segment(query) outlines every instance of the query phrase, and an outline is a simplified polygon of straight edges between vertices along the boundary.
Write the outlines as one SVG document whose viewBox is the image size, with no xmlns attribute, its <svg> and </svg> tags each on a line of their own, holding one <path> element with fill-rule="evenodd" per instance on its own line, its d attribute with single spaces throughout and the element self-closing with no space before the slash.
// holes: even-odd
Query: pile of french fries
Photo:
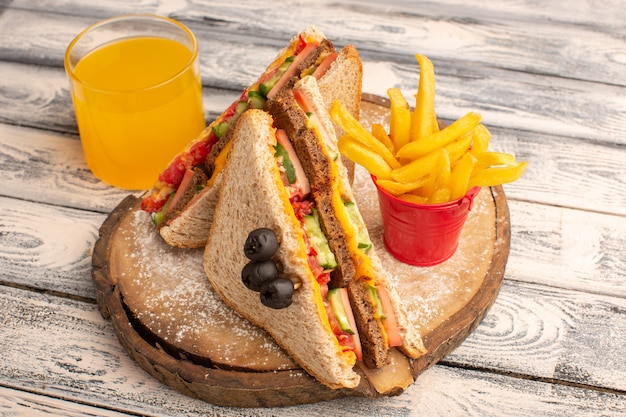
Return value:
<svg viewBox="0 0 626 417">
<path fill-rule="evenodd" d="M 413 112 L 398 88 L 389 88 L 388 93 L 390 103 L 389 134 L 381 124 L 373 124 L 370 132 L 355 119 L 340 102 L 335 101 L 330 108 L 330 116 L 346 133 L 337 141 L 341 154 L 368 170 L 376 179 L 377 184 L 400 199 L 419 204 L 434 204 L 447 202 L 463 197 L 473 186 L 490 187 L 518 180 L 526 169 L 527 162 L 518 162 L 512 154 L 488 151 L 491 134 L 481 122 L 480 114 L 471 112 L 441 129 L 435 111 L 435 78 L 433 63 L 425 56 L 417 54 L 416 58 L 420 68 L 420 76 Z"/>
</svg>

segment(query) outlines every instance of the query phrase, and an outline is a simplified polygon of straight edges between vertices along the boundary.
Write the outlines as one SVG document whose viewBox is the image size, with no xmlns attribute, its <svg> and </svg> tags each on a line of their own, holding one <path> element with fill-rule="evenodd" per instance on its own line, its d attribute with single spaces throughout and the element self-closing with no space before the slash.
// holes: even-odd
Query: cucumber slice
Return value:
<svg viewBox="0 0 626 417">
<path fill-rule="evenodd" d="M 372 247 L 372 243 L 369 237 L 366 226 L 361 220 L 357 212 L 357 208 L 354 202 L 344 202 L 344 206 L 348 215 L 350 222 L 353 227 L 357 232 L 358 247 L 366 252 Z"/>
<path fill-rule="evenodd" d="M 282 77 L 282 73 L 278 73 L 275 75 L 270 79 L 264 82 L 259 85 L 259 91 L 261 95 L 266 98 L 269 93 L 276 84 L 280 79 Z"/>
<path fill-rule="evenodd" d="M 296 181 L 296 173 L 295 168 L 289 157 L 288 153 L 284 146 L 279 143 L 277 143 L 275 147 L 275 157 L 282 157 L 282 164 L 285 170 L 285 173 L 287 177 L 289 184 L 294 184 Z"/>
<path fill-rule="evenodd" d="M 235 119 L 239 117 L 247 108 L 248 107 L 248 103 L 245 101 L 239 101 L 236 107 L 235 111 L 235 115 L 233 116 Z"/>
<path fill-rule="evenodd" d="M 339 288 L 329 289 L 327 296 L 327 299 L 331 307 L 333 314 L 337 321 L 341 330 L 352 335 L 355 334 L 354 328 L 352 329 L 347 316 L 342 300 L 341 289 Z"/>
<path fill-rule="evenodd" d="M 372 286 L 373 285 L 366 284 L 367 289 L 370 291 L 374 304 L 375 311 L 374 315 L 376 319 L 382 320 L 386 319 L 379 296 L 376 287 Z"/>
<path fill-rule="evenodd" d="M 220 138 L 225 134 L 228 129 L 230 125 L 228 122 L 221 122 L 214 126 L 213 125 L 212 130 L 215 135 L 219 138 Z"/>
<path fill-rule="evenodd" d="M 326 269 L 332 269 L 337 267 L 337 262 L 333 253 L 330 249 L 326 237 L 322 232 L 317 211 L 314 209 L 312 214 L 303 216 L 305 230 L 310 243 L 317 253 L 316 259 L 321 266 Z"/>
<path fill-rule="evenodd" d="M 250 90 L 248 93 L 248 102 L 252 108 L 258 109 L 262 109 L 266 101 L 266 98 L 258 91 L 254 90 Z"/>
<path fill-rule="evenodd" d="M 287 57 L 276 73 L 272 78 L 264 82 L 259 85 L 259 91 L 261 95 L 265 98 L 267 98 L 267 96 L 271 90 L 282 77 L 282 76 L 287 70 L 291 64 L 294 60 L 295 56 Z"/>
<path fill-rule="evenodd" d="M 166 214 L 176 192 L 172 192 L 168 198 L 168 199 L 163 207 L 157 212 L 152 215 L 152 220 L 155 226 L 158 228 L 165 219 L 165 214 Z"/>
</svg>

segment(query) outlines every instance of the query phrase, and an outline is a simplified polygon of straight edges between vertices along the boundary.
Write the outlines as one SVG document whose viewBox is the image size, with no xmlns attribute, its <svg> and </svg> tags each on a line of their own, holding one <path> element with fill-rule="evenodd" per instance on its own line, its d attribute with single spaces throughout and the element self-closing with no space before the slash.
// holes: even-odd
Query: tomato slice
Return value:
<svg viewBox="0 0 626 417">
<path fill-rule="evenodd" d="M 312 76 L 316 78 L 318 81 L 326 73 L 336 59 L 338 55 L 336 52 L 332 52 L 323 60 L 313 73 Z"/>
<path fill-rule="evenodd" d="M 342 302 L 344 309 L 346 315 L 351 328 L 357 330 L 356 322 L 354 317 L 353 312 L 349 299 L 347 288 L 341 288 L 340 290 Z M 356 331 L 351 336 L 350 334 L 348 340 L 356 356 L 357 360 L 362 360 L 363 358 L 362 348 L 358 331 Z"/>
<path fill-rule="evenodd" d="M 307 43 L 301 33 L 298 38 L 298 44 L 294 52 L 294 55 L 297 55 L 306 47 Z"/>
<path fill-rule="evenodd" d="M 166 215 L 174 208 L 183 196 L 188 188 L 192 183 L 193 178 L 195 174 L 192 169 L 187 169 L 184 174 L 183 178 L 166 212 Z"/>
<path fill-rule="evenodd" d="M 312 124 L 317 130 L 321 136 L 324 143 L 331 152 L 337 154 L 337 143 L 335 138 L 329 134 L 324 125 L 321 121 L 318 115 L 303 91 L 302 90 L 294 89 L 293 91 L 295 100 L 305 113 L 310 114 L 309 119 Z"/>
<path fill-rule="evenodd" d="M 279 80 L 269 92 L 266 98 L 270 99 L 274 97 L 282 87 L 286 84 L 289 79 L 295 75 L 297 70 L 299 66 L 307 57 L 312 52 L 318 47 L 319 43 L 317 42 L 313 42 L 306 45 L 298 55 L 296 55 L 292 63 Z"/>
<path fill-rule="evenodd" d="M 388 337 L 388 343 L 389 347 L 402 346 L 402 341 L 396 317 L 387 289 L 382 285 L 377 285 L 376 287 L 381 304 L 386 318 L 382 320 L 386 332 Z"/>
<path fill-rule="evenodd" d="M 295 170 L 296 176 L 296 180 L 295 184 L 301 191 L 305 196 L 309 194 L 311 190 L 310 184 L 302 166 L 292 145 L 287 135 L 284 130 L 278 129 L 276 132 L 276 136 L 277 142 L 283 146 L 287 152 L 290 160 Z"/>
</svg>

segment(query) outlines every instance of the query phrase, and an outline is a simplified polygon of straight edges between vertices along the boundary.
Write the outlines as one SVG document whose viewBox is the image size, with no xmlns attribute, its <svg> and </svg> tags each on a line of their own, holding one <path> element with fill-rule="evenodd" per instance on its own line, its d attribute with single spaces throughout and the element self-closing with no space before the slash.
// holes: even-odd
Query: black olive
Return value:
<svg viewBox="0 0 626 417">
<path fill-rule="evenodd" d="M 270 259 L 274 255 L 278 248 L 278 243 L 276 235 L 273 230 L 266 228 L 260 228 L 249 233 L 244 245 L 244 253 L 247 258 L 253 261 L 262 261 Z"/>
<path fill-rule="evenodd" d="M 282 309 L 287 307 L 292 304 L 292 296 L 294 292 L 294 285 L 289 279 L 283 278 L 279 278 L 268 283 L 264 284 L 260 292 L 260 297 L 262 304 L 268 307 L 276 309 Z"/>
<path fill-rule="evenodd" d="M 278 278 L 278 271 L 274 262 L 271 260 L 259 261 L 250 261 L 242 270 L 241 277 L 244 285 L 251 290 L 259 292 L 264 284 L 272 281 Z"/>
</svg>

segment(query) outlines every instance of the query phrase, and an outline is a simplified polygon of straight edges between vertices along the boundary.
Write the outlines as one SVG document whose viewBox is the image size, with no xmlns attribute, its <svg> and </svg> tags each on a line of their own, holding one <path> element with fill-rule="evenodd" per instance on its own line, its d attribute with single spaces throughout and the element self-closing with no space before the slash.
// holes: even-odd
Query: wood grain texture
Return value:
<svg viewBox="0 0 626 417">
<path fill-rule="evenodd" d="M 619 391 L 626 392 L 626 362 L 623 357 L 626 352 L 626 299 L 607 296 L 593 296 L 584 292 L 562 290 L 512 281 L 506 281 L 501 292 L 508 295 L 499 297 L 480 327 L 461 347 L 445 359 L 446 363 L 458 365 L 469 362 L 505 373 L 512 373 L 551 381 L 555 380 Z M 574 344 L 562 342 L 572 336 L 579 340 Z"/>
<path fill-rule="evenodd" d="M 530 160 L 532 166 L 520 182 L 505 186 L 508 193 L 522 198 L 532 191 L 536 200 L 539 194 L 553 206 L 513 202 L 513 250 L 516 256 L 512 257 L 510 268 L 515 274 L 516 279 L 578 289 L 584 291 L 592 288 L 598 293 L 624 295 L 623 277 L 626 273 L 623 257 L 618 256 L 620 247 L 624 247 L 624 232 L 620 216 L 606 215 L 590 216 L 588 211 L 559 208 L 554 206 L 558 205 L 623 213 L 624 207 L 616 204 L 626 192 L 620 186 L 620 152 L 601 147 L 606 152 L 593 163 L 585 156 L 593 154 L 591 146 L 585 150 L 585 142 L 577 142 L 579 146 L 563 143 L 564 154 L 577 159 L 577 165 L 561 163 L 563 158 L 555 155 L 551 161 L 544 159 L 551 156 L 544 152 L 538 152 L 532 155 L 514 135 L 503 135 L 503 150 L 511 152 L 526 152 L 518 158 Z M 109 213 L 127 193 L 97 181 L 84 165 L 79 143 L 75 138 L 42 131 L 9 126 L 0 124 L 0 155 L 4 162 L 0 168 L 3 179 L 3 194 L 45 203 Z M 31 213 L 30 205 L 8 199 L 3 204 L 12 204 L 14 211 L 24 210 L 11 225 L 5 222 L 6 233 L 15 233 L 28 228 L 33 234 L 32 239 L 44 241 L 51 238 L 39 234 L 39 230 L 31 230 L 29 223 L 37 220 Z M 587 184 L 588 194 L 598 199 L 575 193 L 566 184 L 575 178 L 578 165 L 588 168 L 587 174 L 577 176 L 590 179 Z M 22 283 L 30 273 L 28 264 L 21 262 L 11 266 L 16 272 L 4 279 Z M 74 284 L 90 289 L 89 278 L 81 274 L 82 283 Z M 499 145 L 501 136 L 496 132 L 492 143 Z M 606 172 L 606 179 L 600 179 L 598 172 Z M 42 283 L 41 285 L 52 290 L 55 286 Z M 535 259 L 533 263 L 523 261 L 529 258 Z M 91 227 L 95 231 L 98 227 L 95 222 Z M 535 149 L 541 149 L 538 140 Z M 572 169 L 571 175 L 564 169 Z"/>
<path fill-rule="evenodd" d="M 79 140 L 74 137 L 55 134 L 51 132 L 0 124 L 0 157 L 2 162 L 0 169 L 3 181 L 2 186 L 2 194 L 32 201 L 93 211 L 107 213 L 130 192 L 112 187 L 100 181 L 89 171 L 84 160 Z"/>
<path fill-rule="evenodd" d="M 513 201 L 510 205 L 512 221 L 512 253 L 508 267 L 508 276 L 517 280 L 601 294 L 625 297 L 623 279 L 626 274 L 626 266 L 620 250 L 625 246 L 626 227 L 619 216 L 596 214 L 592 215 L 584 211 Z M 3 256 L 10 264 L 1 275 L 3 281 L 19 285 L 33 285 L 49 291 L 57 291 L 59 285 L 71 295 L 93 298 L 93 289 L 88 272 L 85 268 L 79 273 L 70 273 L 72 265 L 82 264 L 84 268 L 89 261 L 85 257 L 92 247 L 98 227 L 106 216 L 100 213 L 88 213 L 2 197 L 0 206 L 7 208 L 0 223 L 0 239 Z M 47 274 L 55 279 L 32 278 L 31 266 L 32 253 L 27 256 L 17 254 L 15 235 L 42 251 L 49 246 L 54 247 L 59 235 L 67 240 L 67 245 L 74 245 L 74 237 L 63 234 L 66 224 L 72 224 L 74 218 L 84 219 L 73 228 L 81 228 L 76 234 L 84 236 L 84 253 L 77 251 L 64 253 L 63 260 L 66 264 L 53 273 L 45 269 L 39 269 L 38 274 Z M 105 198 L 99 193 L 90 194 L 84 188 L 79 194 L 69 195 L 65 201 L 67 206 L 69 197 L 80 201 L 70 204 L 77 207 L 101 204 L 107 212 L 106 204 L 97 201 L 107 201 L 112 205 L 119 203 L 112 198 L 128 194 L 120 190 Z M 21 189 L 33 188 L 32 199 L 46 200 L 41 195 L 47 192 L 46 184 L 39 181 L 14 182 L 9 181 L 2 184 L 17 193 Z M 52 194 L 58 198 L 59 190 Z M 534 259 L 531 264 L 527 259 Z"/>
<path fill-rule="evenodd" d="M 168 14 L 188 24 L 200 40 L 203 83 L 208 86 L 239 90 L 254 81 L 263 67 L 292 36 L 312 22 L 316 23 L 338 44 L 353 42 L 361 52 L 365 63 L 364 91 L 383 96 L 388 86 L 398 86 L 409 96 L 414 93 L 418 71 L 412 54 L 419 52 L 429 55 L 434 61 L 438 75 L 438 112 L 442 118 L 454 119 L 471 110 L 479 110 L 492 126 L 500 126 L 623 144 L 626 130 L 625 65 L 621 58 L 626 52 L 626 45 L 614 39 L 614 33 L 588 29 L 585 25 L 578 26 L 579 36 L 557 35 L 564 31 L 553 21 L 521 21 L 501 13 L 491 18 L 495 21 L 479 21 L 439 17 L 454 13 L 448 8 L 421 15 L 420 11 L 395 13 L 387 7 L 370 5 L 362 11 L 350 4 L 332 3 L 325 6 L 300 4 L 297 8 L 271 7 L 266 4 L 252 2 L 235 10 L 230 3 L 203 5 L 182 3 L 176 7 L 155 6 L 154 11 Z M 12 63 L 43 61 L 55 67 L 62 79 L 61 57 L 69 41 L 87 22 L 81 17 L 71 18 L 52 13 L 32 19 L 30 11 L 19 9 L 9 11 L 0 17 L 0 24 L 7 27 L 2 44 L 9 46 L 3 51 Z M 88 15 L 110 15 L 109 5 L 99 12 L 83 7 L 76 9 Z M 48 46 L 40 55 L 33 55 L 33 44 Z M 289 23 L 278 28 L 270 22 L 281 18 Z M 0 88 L 7 91 L 9 97 L 18 94 L 9 86 Z M 71 5 L 57 6 L 58 13 L 67 12 Z M 118 3 L 118 11 L 136 10 Z M 607 51 L 605 45 L 614 45 L 618 50 Z M 333 16 L 342 16 L 341 25 L 334 21 Z M 567 73 L 567 78 L 545 75 Z M 222 52 L 225 48 L 230 52 L 225 57 Z M 588 61 L 595 65 L 579 65 Z M 467 98 L 468 89 L 474 92 Z M 373 37 L 379 41 L 371 45 Z M 407 45 L 415 45 L 408 52 Z"/>
<path fill-rule="evenodd" d="M 71 402 L 48 396 L 10 388 L 0 387 L 0 409 L 3 416 L 27 416 L 36 417 L 41 416 L 56 417 L 79 417 L 84 416 L 119 417 L 128 416 L 128 414 L 119 412 L 106 408 L 100 408 Z"/>
<path fill-rule="evenodd" d="M 626 158 L 626 148 L 612 143 L 594 143 L 580 137 L 572 138 L 565 136 L 563 131 L 558 135 L 520 130 L 497 128 L 502 122 L 484 117 L 484 123 L 492 130 L 493 138 L 491 147 L 496 150 L 513 153 L 521 160 L 527 160 L 530 164 L 526 174 L 521 180 L 509 186 L 512 197 L 523 196 L 542 203 L 625 215 L 626 211 L 626 189 L 620 185 L 626 182 L 626 170 L 623 162 Z M 53 163 L 60 164 L 67 163 L 66 151 L 75 158 L 76 164 L 66 166 L 81 166 L 81 171 L 63 172 L 63 167 L 46 166 L 47 159 L 30 156 L 29 165 L 23 165 L 24 160 L 16 159 L 13 165 L 7 166 L 13 170 L 30 170 L 29 174 L 19 177 L 25 180 L 41 178 L 46 171 L 52 175 L 44 178 L 48 181 L 58 181 L 61 185 L 66 180 L 84 179 L 83 186 L 99 190 L 107 189 L 115 198 L 108 201 L 105 207 L 92 207 L 97 210 L 111 210 L 122 197 L 120 193 L 106 187 L 86 171 L 77 137 L 67 136 L 67 142 L 50 138 L 51 133 L 16 129 L 0 124 L 0 139 L 10 150 L 17 147 L 16 153 L 31 153 L 39 141 L 49 142 L 48 150 Z M 32 85 L 32 91 L 5 95 L 1 106 L 6 109 L 2 116 L 5 122 L 35 124 L 50 129 L 75 132 L 76 127 L 64 76 L 59 69 L 56 77 L 47 77 L 46 88 L 58 87 L 44 99 L 40 99 L 42 88 Z M 209 116 L 221 113 L 235 96 L 235 92 L 216 94 L 214 90 L 205 92 L 205 110 Z M 36 199 L 40 188 L 50 189 L 45 182 L 38 186 L 23 188 L 24 184 L 18 182 L 9 185 L 17 187 L 7 191 L 8 195 L 14 192 L 32 191 L 32 199 Z M 33 75 L 28 72 L 14 68 L 9 71 L 19 77 L 15 85 L 22 89 Z M 64 105 L 54 104 L 59 93 L 66 96 Z M 580 184 L 575 190 L 568 186 L 574 180 Z M 477 105 L 468 106 L 467 110 L 480 110 Z M 15 178 L 15 173 L 9 170 L 7 178 Z M 550 143 L 551 149 L 544 148 L 543 143 Z M 24 137 L 24 141 L 16 141 L 14 137 Z M 54 120 L 54 127 L 44 120 Z M 0 85 L 9 79 L 1 78 Z M 598 95 L 598 99 L 605 103 L 605 99 Z M 461 115 L 464 110 L 458 110 L 457 115 Z M 66 142 L 66 147 L 57 145 Z M 75 193 L 75 198 L 80 198 L 79 193 Z M 29 117 L 33 118 L 31 123 L 27 121 Z M 60 170 L 61 177 L 55 177 Z M 7 158 L 16 158 L 13 154 Z M 63 195 L 62 187 L 59 196 Z"/>
<path fill-rule="evenodd" d="M 40 205 L 31 202 L 0 197 L 0 205 L 2 209 L 2 217 L 0 221 L 0 246 L 2 250 L 0 257 L 3 266 L 0 272 L 0 280 L 7 283 L 45 291 L 53 291 L 75 296 L 93 298 L 94 290 L 88 279 L 91 268 L 91 254 L 98 230 L 96 226 L 105 219 L 100 214 L 60 207 Z"/>
<path fill-rule="evenodd" d="M 18 0 L 0 2 L 0 185 L 0 260 L 0 415 L 103 415 L 276 416 L 380 415 L 385 416 L 625 416 L 624 373 L 624 222 L 626 202 L 626 91 L 626 9 L 620 0 L 597 1 L 509 0 L 482 3 L 462 0 L 341 0 L 310 3 L 294 1 L 132 0 Z M 492 146 L 531 162 L 522 180 L 505 186 L 511 210 L 512 243 L 505 281 L 496 303 L 480 326 L 444 363 L 430 368 L 400 397 L 372 401 L 350 398 L 297 407 L 246 410 L 219 408 L 185 397 L 157 382 L 129 359 L 95 306 L 93 285 L 85 269 L 94 236 L 103 218 L 128 193 L 103 185 L 91 176 L 83 163 L 62 63 L 63 53 L 72 36 L 92 22 L 125 12 L 161 13 L 188 23 L 200 41 L 206 118 L 211 121 L 250 83 L 284 43 L 305 24 L 316 23 L 338 44 L 355 42 L 365 62 L 364 91 L 384 96 L 389 86 L 400 86 L 408 99 L 414 94 L 418 73 L 413 54 L 420 51 L 433 59 L 437 73 L 437 112 L 446 122 L 477 109 L 494 135 Z"/>
<path fill-rule="evenodd" d="M 93 277 L 96 284 L 99 306 L 104 317 L 110 318 L 121 342 L 132 358 L 154 377 L 188 395 L 197 396 L 213 404 L 246 407 L 302 404 L 351 395 L 380 396 L 364 378 L 357 390 L 328 390 L 299 370 L 285 367 L 284 361 L 278 362 L 273 344 L 265 335 L 228 316 L 231 311 L 222 311 L 223 305 L 211 300 L 206 287 L 198 287 L 196 278 L 160 262 L 166 259 L 168 263 L 192 270 L 196 264 L 189 261 L 199 254 L 194 251 L 179 251 L 165 246 L 153 232 L 133 229 L 151 227 L 147 222 L 138 220 L 138 201 L 128 196 L 111 214 L 100 229 L 100 238 L 95 245 L 93 259 Z M 381 248 L 379 253 L 389 272 L 398 278 L 398 291 L 412 294 L 405 299 L 409 320 L 422 320 L 415 324 L 423 336 L 428 353 L 411 364 L 413 379 L 459 345 L 480 322 L 498 294 L 509 252 L 510 229 L 506 199 L 500 188 L 480 194 L 476 200 L 456 254 L 448 262 L 425 270 L 406 266 L 385 257 L 382 242 L 374 241 Z M 380 227 L 371 227 L 376 220 L 377 209 L 361 202 L 375 192 L 372 182 L 359 181 L 354 183 L 361 211 L 370 229 L 375 232 Z M 424 295 L 414 287 L 445 287 L 441 282 L 444 276 L 457 285 L 447 290 Z M 214 327 L 222 328 L 225 322 L 230 327 L 222 330 L 223 335 L 215 334 Z M 197 332 L 192 330 L 202 327 L 203 317 L 207 317 L 206 330 Z M 193 287 L 188 292 L 172 288 L 178 285 Z M 231 344 L 241 344 L 241 353 L 232 351 Z M 168 308 L 153 307 L 154 301 L 167 304 Z M 197 306 L 196 299 L 206 300 Z M 359 178 L 368 177 L 366 173 L 360 173 Z M 266 369 L 274 364 L 280 368 Z M 250 348 L 258 351 L 245 353 Z"/>
<path fill-rule="evenodd" d="M 475 65 L 468 66 L 462 74 L 453 73 L 457 63 L 435 61 L 438 86 L 437 111 L 442 119 L 455 120 L 470 111 L 480 112 L 487 126 L 535 132 L 539 137 L 545 134 L 567 138 L 593 140 L 614 149 L 623 144 L 626 130 L 626 87 L 600 85 L 572 80 L 550 80 L 532 75 L 522 75 Z M 61 68 L 31 66 L 23 64 L 0 62 L 0 69 L 6 76 L 0 79 L 1 106 L 0 121 L 10 124 L 18 124 L 70 133 L 77 133 L 66 77 Z M 385 96 L 387 87 L 400 87 L 409 99 L 416 91 L 418 71 L 416 62 L 409 58 L 406 62 L 400 63 L 373 61 L 364 57 L 364 92 Z M 219 74 L 207 67 L 201 68 L 204 86 L 229 88 L 230 101 L 234 100 L 245 86 L 253 82 L 277 50 L 273 48 L 248 67 L 238 66 L 238 72 L 248 69 L 248 74 L 233 84 L 232 70 Z M 222 104 L 227 98 L 209 90 L 205 92 L 205 110 L 210 121 L 225 108 Z M 249 43 L 231 46 L 244 54 L 251 55 Z M 207 80 L 206 74 L 220 75 L 218 80 Z M 46 80 L 40 84 L 29 82 L 34 78 Z"/>
<path fill-rule="evenodd" d="M 234 38 L 238 34 L 249 36 L 253 34 L 266 39 L 287 39 L 311 22 L 315 22 L 333 38 L 343 43 L 360 41 L 367 50 L 381 49 L 390 54 L 406 54 L 407 45 L 419 45 L 424 54 L 434 57 L 453 57 L 465 61 L 476 61 L 504 68 L 553 75 L 568 73 L 574 78 L 599 81 L 612 80 L 617 84 L 624 85 L 623 75 L 625 64 L 619 57 L 625 51 L 614 42 L 620 29 L 624 28 L 624 13 L 606 13 L 603 25 L 599 25 L 586 14 L 592 10 L 595 19 L 603 12 L 589 0 L 579 1 L 566 8 L 545 0 L 541 5 L 530 1 L 500 3 L 477 12 L 474 8 L 458 1 L 434 2 L 365 2 L 349 1 L 306 3 L 292 3 L 287 7 L 280 7 L 282 2 L 257 0 L 240 3 L 208 1 L 200 2 L 152 2 L 141 4 L 121 2 L 94 3 L 88 7 L 78 1 L 79 7 L 73 7 L 72 2 L 48 5 L 52 16 L 67 15 L 69 10 L 81 16 L 88 16 L 90 21 L 121 13 L 136 12 L 165 14 L 185 22 L 195 31 L 212 35 L 208 39 L 220 39 L 223 32 Z M 14 29 L 28 30 L 27 25 L 33 20 L 12 18 L 10 22 L 21 22 Z M 581 37 L 567 36 L 574 24 Z M 48 39 L 35 43 L 35 49 L 47 43 Z M 376 48 L 368 47 L 373 38 L 377 40 Z M 284 22 L 278 28 L 271 23 L 276 21 Z M 24 3 L 24 10 L 37 6 Z M 64 34 L 66 30 L 54 32 Z"/>
<path fill-rule="evenodd" d="M 101 318 L 96 305 L 2 286 L 0 290 L 0 310 L 7 313 L 0 319 L 5 337 L 0 338 L 0 347 L 5 358 L 0 364 L 0 386 L 18 391 L 34 403 L 50 402 L 49 398 L 62 398 L 77 401 L 82 404 L 143 415 L 165 416 L 178 415 L 237 416 L 243 414 L 241 409 L 215 407 L 175 392 L 148 375 L 131 360 L 116 339 L 111 324 Z M 512 377 L 491 372 L 482 372 L 436 365 L 427 371 L 401 397 L 373 400 L 350 398 L 295 407 L 245 410 L 245 414 L 251 416 L 334 416 L 339 409 L 344 416 L 380 415 L 385 416 L 459 415 L 472 416 L 537 416 L 561 416 L 574 409 L 582 416 L 621 416 L 626 406 L 626 395 L 583 389 Z M 503 288 L 498 300 L 508 299 L 514 303 L 525 304 L 524 298 Z M 0 394 L 0 404 L 7 402 L 3 407 L 15 407 L 12 394 L 2 390 Z M 571 333 L 560 342 L 561 346 L 578 345 L 569 336 L 576 337 L 576 333 Z M 549 308 L 542 310 L 543 303 L 538 302 L 536 315 L 553 314 Z M 476 335 L 485 334 L 480 330 L 495 318 L 488 318 L 476 329 Z M 526 349 L 522 347 L 516 355 L 523 358 Z M 500 311 L 496 304 L 491 314 Z M 620 352 L 612 351 L 617 361 Z M 607 318 L 619 321 L 619 315 Z M 591 354 L 590 348 L 579 344 Z M 494 356 L 502 354 L 495 350 Z M 43 331 L 47 338 L 40 337 Z M 24 361 L 23 357 L 34 358 Z"/>
<path fill-rule="evenodd" d="M 521 202 L 515 202 L 510 204 L 512 223 L 512 256 L 508 268 L 509 274 L 516 279 L 576 290 L 588 293 L 595 293 L 626 298 L 626 259 L 623 252 L 626 245 L 626 223 L 623 216 L 601 214 L 597 213 L 592 215 L 589 212 Z M 524 260 L 533 259 L 532 263 Z"/>
<path fill-rule="evenodd" d="M 410 416 L 495 416 L 535 417 L 539 415 L 556 417 L 573 415 L 580 416 L 623 416 L 626 409 L 626 401 L 623 395 L 592 390 L 581 390 L 565 385 L 554 385 L 529 379 L 516 379 L 515 384 L 510 384 L 507 375 L 479 373 L 468 371 L 457 372 L 449 368 L 436 367 L 430 372 L 426 373 L 410 392 L 419 406 Z M 446 409 L 441 409 L 441 404 L 447 404 Z"/>
</svg>

